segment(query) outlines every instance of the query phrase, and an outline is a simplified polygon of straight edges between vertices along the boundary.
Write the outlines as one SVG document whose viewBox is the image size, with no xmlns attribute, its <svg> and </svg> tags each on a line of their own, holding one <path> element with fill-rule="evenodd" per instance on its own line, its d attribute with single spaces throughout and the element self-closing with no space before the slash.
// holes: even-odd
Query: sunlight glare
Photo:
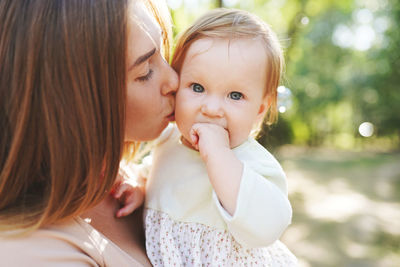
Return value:
<svg viewBox="0 0 400 267">
<path fill-rule="evenodd" d="M 363 24 L 368 24 L 372 22 L 373 20 L 373 14 L 370 10 L 365 8 L 366 9 L 355 10 L 352 15 L 353 15 L 353 19 L 358 23 Z"/>
<path fill-rule="evenodd" d="M 278 96 L 278 111 L 281 113 L 285 113 L 292 105 L 292 94 L 290 89 L 284 86 L 280 86 L 277 88 Z"/>
<path fill-rule="evenodd" d="M 302 17 L 300 22 L 302 23 L 300 24 L 307 25 L 309 24 L 309 18 L 307 16 L 303 16 L 305 17 Z"/>
<path fill-rule="evenodd" d="M 340 25 L 337 25 L 333 33 L 332 38 L 333 43 L 338 46 L 345 48 L 348 48 L 352 46 L 353 44 L 353 34 L 350 28 L 343 24 L 338 24 Z"/>
<path fill-rule="evenodd" d="M 365 51 L 371 48 L 375 39 L 376 35 L 374 30 L 371 26 L 367 25 L 363 25 L 358 27 L 357 27 L 355 31 L 354 42 L 354 48 L 361 51 Z"/>
<path fill-rule="evenodd" d="M 358 129 L 361 136 L 365 137 L 369 137 L 373 135 L 374 131 L 374 127 L 372 123 L 368 122 L 364 122 L 360 124 L 359 129 Z"/>
<path fill-rule="evenodd" d="M 173 10 L 175 10 L 181 7 L 182 3 L 182 0 L 167 0 L 167 3 L 169 7 Z"/>
<path fill-rule="evenodd" d="M 236 5 L 239 1 L 240 0 L 223 0 L 223 5 L 226 7 L 232 7 Z"/>
</svg>

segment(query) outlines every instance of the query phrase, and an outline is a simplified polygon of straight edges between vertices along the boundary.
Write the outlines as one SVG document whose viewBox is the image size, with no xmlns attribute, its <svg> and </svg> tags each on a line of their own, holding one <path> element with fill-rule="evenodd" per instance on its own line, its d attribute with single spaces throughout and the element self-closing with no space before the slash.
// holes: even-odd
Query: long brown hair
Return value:
<svg viewBox="0 0 400 267">
<path fill-rule="evenodd" d="M 114 183 L 123 149 L 126 84 L 126 13 L 128 0 L 68 0 L 63 1 L 45 0 L 28 1 L 24 0 L 0 0 L 0 191 L 0 230 L 25 228 L 31 230 L 44 225 L 62 221 L 78 215 L 83 211 L 99 202 Z"/>
</svg>

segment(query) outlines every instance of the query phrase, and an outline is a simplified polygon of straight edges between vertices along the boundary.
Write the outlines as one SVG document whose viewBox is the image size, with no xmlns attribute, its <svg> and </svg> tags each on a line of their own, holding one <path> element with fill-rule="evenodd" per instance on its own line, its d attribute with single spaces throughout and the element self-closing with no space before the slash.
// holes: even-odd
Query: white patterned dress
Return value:
<svg viewBox="0 0 400 267">
<path fill-rule="evenodd" d="M 174 221 L 165 213 L 152 210 L 147 210 L 145 227 L 146 229 L 146 249 L 148 257 L 154 266 L 257 266 L 288 267 L 297 266 L 297 259 L 288 249 L 283 243 L 278 240 L 268 247 L 248 249 L 239 244 L 227 230 L 214 229 L 199 223 L 189 223 Z"/>
<path fill-rule="evenodd" d="M 144 220 L 145 226 L 147 255 L 154 266 L 257 266 L 286 267 L 297 266 L 297 259 L 279 239 L 283 232 L 290 223 L 292 211 L 287 196 L 287 189 L 286 178 L 279 164 L 272 155 L 254 140 L 250 139 L 238 147 L 233 149 L 236 156 L 243 162 L 244 166 L 235 213 L 231 216 L 222 207 L 209 181 L 205 167 L 198 152 L 187 148 L 179 142 L 179 133 L 175 130 L 167 129 L 153 152 L 153 160 L 147 183 Z"/>
</svg>

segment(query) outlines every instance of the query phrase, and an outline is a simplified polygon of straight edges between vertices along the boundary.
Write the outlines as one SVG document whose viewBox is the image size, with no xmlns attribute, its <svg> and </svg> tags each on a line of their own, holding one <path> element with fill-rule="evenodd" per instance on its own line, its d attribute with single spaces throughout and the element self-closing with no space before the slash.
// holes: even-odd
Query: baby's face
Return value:
<svg viewBox="0 0 400 267">
<path fill-rule="evenodd" d="M 175 115 L 177 126 L 185 139 L 190 140 L 189 132 L 193 124 L 201 122 L 216 124 L 228 130 L 230 141 L 230 146 L 235 147 L 244 142 L 248 137 L 255 122 L 263 117 L 266 107 L 264 92 L 267 78 L 266 73 L 267 59 L 265 49 L 261 41 L 254 39 L 237 39 L 233 40 L 212 38 L 196 40 L 188 50 L 180 71 L 180 83 L 176 98 L 176 106 Z"/>
</svg>

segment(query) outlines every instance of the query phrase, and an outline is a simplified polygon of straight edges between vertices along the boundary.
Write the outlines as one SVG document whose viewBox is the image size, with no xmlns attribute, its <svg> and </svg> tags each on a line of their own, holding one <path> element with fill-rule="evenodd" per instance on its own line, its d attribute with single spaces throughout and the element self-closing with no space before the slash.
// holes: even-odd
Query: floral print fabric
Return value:
<svg viewBox="0 0 400 267">
<path fill-rule="evenodd" d="M 288 249 L 285 245 L 278 240 L 271 245 L 265 248 L 245 248 L 240 245 L 227 230 L 216 229 L 199 223 L 190 223 L 175 221 L 170 218 L 168 214 L 150 209 L 147 209 L 145 214 L 146 248 L 147 254 L 149 258 L 154 266 L 257 266 L 288 267 L 297 266 L 297 259 Z"/>
</svg>

